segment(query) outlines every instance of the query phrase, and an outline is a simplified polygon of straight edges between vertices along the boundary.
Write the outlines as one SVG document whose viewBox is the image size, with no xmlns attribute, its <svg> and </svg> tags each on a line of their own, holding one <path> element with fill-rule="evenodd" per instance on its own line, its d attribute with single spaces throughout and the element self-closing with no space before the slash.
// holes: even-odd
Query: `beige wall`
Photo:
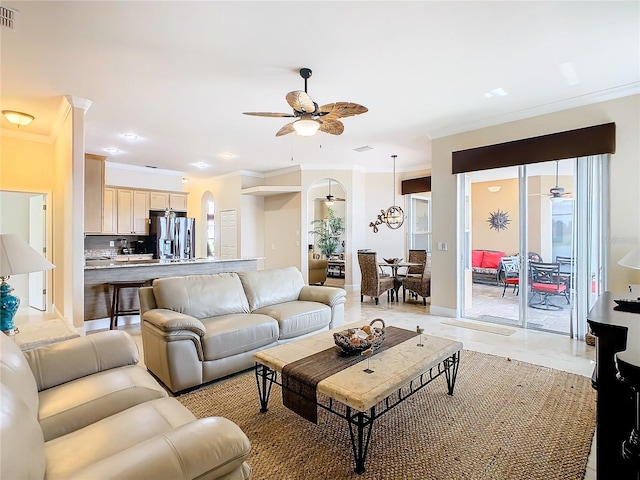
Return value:
<svg viewBox="0 0 640 480">
<path fill-rule="evenodd" d="M 472 249 L 483 249 L 504 251 L 507 255 L 518 254 L 518 224 L 519 220 L 518 203 L 518 184 L 517 179 L 504 179 L 506 180 L 472 183 L 472 220 L 471 224 L 472 232 Z M 506 229 L 500 230 L 491 229 L 488 220 L 490 213 L 498 211 L 507 212 L 510 220 Z M 488 191 L 486 187 L 500 185 L 501 191 L 493 193 Z"/>
<path fill-rule="evenodd" d="M 448 241 L 450 247 L 448 251 L 434 251 L 432 258 L 433 273 L 432 292 L 432 313 L 455 314 L 457 310 L 457 264 L 461 261 L 456 244 L 458 233 L 455 216 L 457 208 L 456 180 L 451 171 L 451 153 L 455 151 L 611 122 L 616 122 L 616 153 L 611 157 L 610 176 L 610 235 L 608 243 L 610 251 L 608 273 L 610 290 L 620 290 L 628 283 L 640 283 L 640 273 L 617 265 L 617 261 L 636 244 L 640 243 L 640 193 L 637 186 L 640 182 L 640 107 L 640 96 L 636 95 L 480 129 L 432 140 L 433 171 L 432 184 L 434 242 Z"/>
</svg>

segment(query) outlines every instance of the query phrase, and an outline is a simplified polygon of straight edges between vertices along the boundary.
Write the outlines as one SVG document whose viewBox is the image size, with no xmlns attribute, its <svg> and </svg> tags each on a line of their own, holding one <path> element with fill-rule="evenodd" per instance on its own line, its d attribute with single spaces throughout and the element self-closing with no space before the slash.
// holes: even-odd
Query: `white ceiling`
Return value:
<svg viewBox="0 0 640 480">
<path fill-rule="evenodd" d="M 34 114 L 36 120 L 16 134 L 50 136 L 63 94 L 92 101 L 86 116 L 86 152 L 108 155 L 110 161 L 182 171 L 189 177 L 209 177 L 239 170 L 262 172 L 299 165 L 308 168 L 359 168 L 369 171 L 391 171 L 391 154 L 397 154 L 398 172 L 430 168 L 430 138 L 640 92 L 640 1 L 474 2 L 319 2 L 245 2 L 3 1 L 2 5 L 19 10 L 16 32 L 1 27 L 1 107 Z M 303 66 L 313 69 L 307 92 L 320 105 L 341 100 L 368 106 L 368 113 L 344 119 L 345 131 L 341 136 L 321 134 L 306 139 L 292 134 L 277 138 L 275 134 L 289 119 L 244 116 L 244 111 L 291 112 L 284 95 L 305 86 L 297 71 Z M 579 83 L 567 79 L 560 67 L 569 63 Z M 487 98 L 483 94 L 499 87 L 509 94 Z M 2 118 L 3 134 L 17 129 Z M 117 146 L 123 153 L 110 156 L 104 148 Z M 133 143 L 121 135 L 134 132 L 141 137 Z M 202 171 L 191 165 L 199 160 L 210 165 Z M 352 150 L 366 144 L 374 149 L 361 153 Z M 231 159 L 222 158 L 228 152 L 235 156 Z"/>
</svg>

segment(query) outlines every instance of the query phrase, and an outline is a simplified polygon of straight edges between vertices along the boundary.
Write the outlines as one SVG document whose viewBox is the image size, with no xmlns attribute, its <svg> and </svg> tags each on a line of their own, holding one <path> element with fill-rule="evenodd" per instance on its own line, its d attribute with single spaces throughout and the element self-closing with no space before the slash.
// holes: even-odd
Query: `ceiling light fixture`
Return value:
<svg viewBox="0 0 640 480">
<path fill-rule="evenodd" d="M 301 136 L 312 136 L 316 134 L 320 127 L 320 123 L 318 121 L 310 119 L 302 119 L 293 123 L 293 127 L 297 134 Z"/>
<path fill-rule="evenodd" d="M 17 111 L 7 110 L 2 110 L 2 113 L 9 122 L 13 124 L 17 125 L 17 127 L 29 125 L 33 121 L 35 117 L 29 114 Z"/>
<path fill-rule="evenodd" d="M 104 149 L 107 152 L 111 154 L 116 154 L 121 153 L 121 150 L 115 147 L 109 147 Z"/>
<path fill-rule="evenodd" d="M 198 161 L 200 162 L 193 163 L 192 165 L 198 168 L 203 169 L 207 167 L 209 165 L 202 161 Z"/>
<path fill-rule="evenodd" d="M 404 223 L 405 217 L 403 210 L 400 206 L 395 205 L 396 195 L 396 177 L 395 173 L 396 167 L 396 161 L 397 155 L 392 155 L 393 161 L 393 199 L 392 206 L 387 209 L 386 211 L 382 211 L 383 215 L 383 221 L 389 228 L 393 229 L 397 229 L 401 227 Z"/>
<path fill-rule="evenodd" d="M 501 190 L 501 186 L 497 185 L 487 186 L 488 191 L 492 193 L 496 193 L 500 191 Z"/>
<path fill-rule="evenodd" d="M 135 140 L 136 140 L 139 138 L 138 135 L 131 133 L 126 133 L 122 135 L 127 139 L 132 141 Z"/>
</svg>

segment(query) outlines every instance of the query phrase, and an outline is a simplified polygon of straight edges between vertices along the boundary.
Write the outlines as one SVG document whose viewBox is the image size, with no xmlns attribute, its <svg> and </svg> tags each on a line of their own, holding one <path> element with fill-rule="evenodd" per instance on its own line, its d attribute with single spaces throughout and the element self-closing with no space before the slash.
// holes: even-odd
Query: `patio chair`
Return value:
<svg viewBox="0 0 640 480">
<path fill-rule="evenodd" d="M 513 293 L 519 292 L 519 273 L 520 269 L 518 256 L 506 256 L 501 258 L 501 278 L 504 285 L 502 296 L 503 298 L 506 291 L 507 286 L 513 286 Z"/>
<path fill-rule="evenodd" d="M 406 292 L 409 291 L 417 297 L 418 295 L 422 297 L 424 306 L 426 306 L 426 298 L 430 296 L 431 272 L 429 256 L 425 254 L 425 263 L 419 276 L 412 275 L 402 279 L 403 295 L 403 302 L 406 302 Z"/>
<path fill-rule="evenodd" d="M 564 278 L 565 282 L 570 290 L 573 288 L 574 283 L 575 261 L 572 257 L 560 256 L 555 256 L 555 262 L 559 264 L 560 268 L 560 275 Z"/>
<path fill-rule="evenodd" d="M 560 265 L 557 263 L 548 263 L 530 262 L 529 267 L 531 292 L 531 296 L 528 302 L 529 307 L 545 310 L 559 310 L 564 307 L 552 303 L 549 299 L 555 296 L 563 296 L 569 305 L 570 301 L 567 286 L 564 279 L 560 274 Z M 537 295 L 539 302 L 533 302 Z"/>
<path fill-rule="evenodd" d="M 382 276 L 378 268 L 376 252 L 366 251 L 358 251 L 358 258 L 361 274 L 361 303 L 365 295 L 373 297 L 377 306 L 379 302 L 379 296 L 383 293 L 387 292 L 388 298 L 391 291 L 394 287 L 395 278 L 390 276 Z"/>
</svg>

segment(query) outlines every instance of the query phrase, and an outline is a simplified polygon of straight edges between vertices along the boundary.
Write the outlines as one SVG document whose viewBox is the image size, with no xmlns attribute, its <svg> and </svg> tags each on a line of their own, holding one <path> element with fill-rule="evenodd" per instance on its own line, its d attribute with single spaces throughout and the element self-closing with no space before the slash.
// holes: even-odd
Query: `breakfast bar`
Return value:
<svg viewBox="0 0 640 480">
<path fill-rule="evenodd" d="M 112 292 L 110 283 L 123 281 L 149 283 L 155 279 L 191 275 L 201 275 L 228 272 L 248 271 L 257 270 L 257 258 L 223 259 L 202 258 L 190 260 L 172 261 L 165 260 L 123 261 L 104 260 L 88 262 L 84 270 L 85 291 L 84 316 L 84 321 L 110 317 L 111 313 Z M 120 300 L 123 310 L 135 310 L 138 304 L 137 293 L 134 289 L 122 290 Z"/>
</svg>

